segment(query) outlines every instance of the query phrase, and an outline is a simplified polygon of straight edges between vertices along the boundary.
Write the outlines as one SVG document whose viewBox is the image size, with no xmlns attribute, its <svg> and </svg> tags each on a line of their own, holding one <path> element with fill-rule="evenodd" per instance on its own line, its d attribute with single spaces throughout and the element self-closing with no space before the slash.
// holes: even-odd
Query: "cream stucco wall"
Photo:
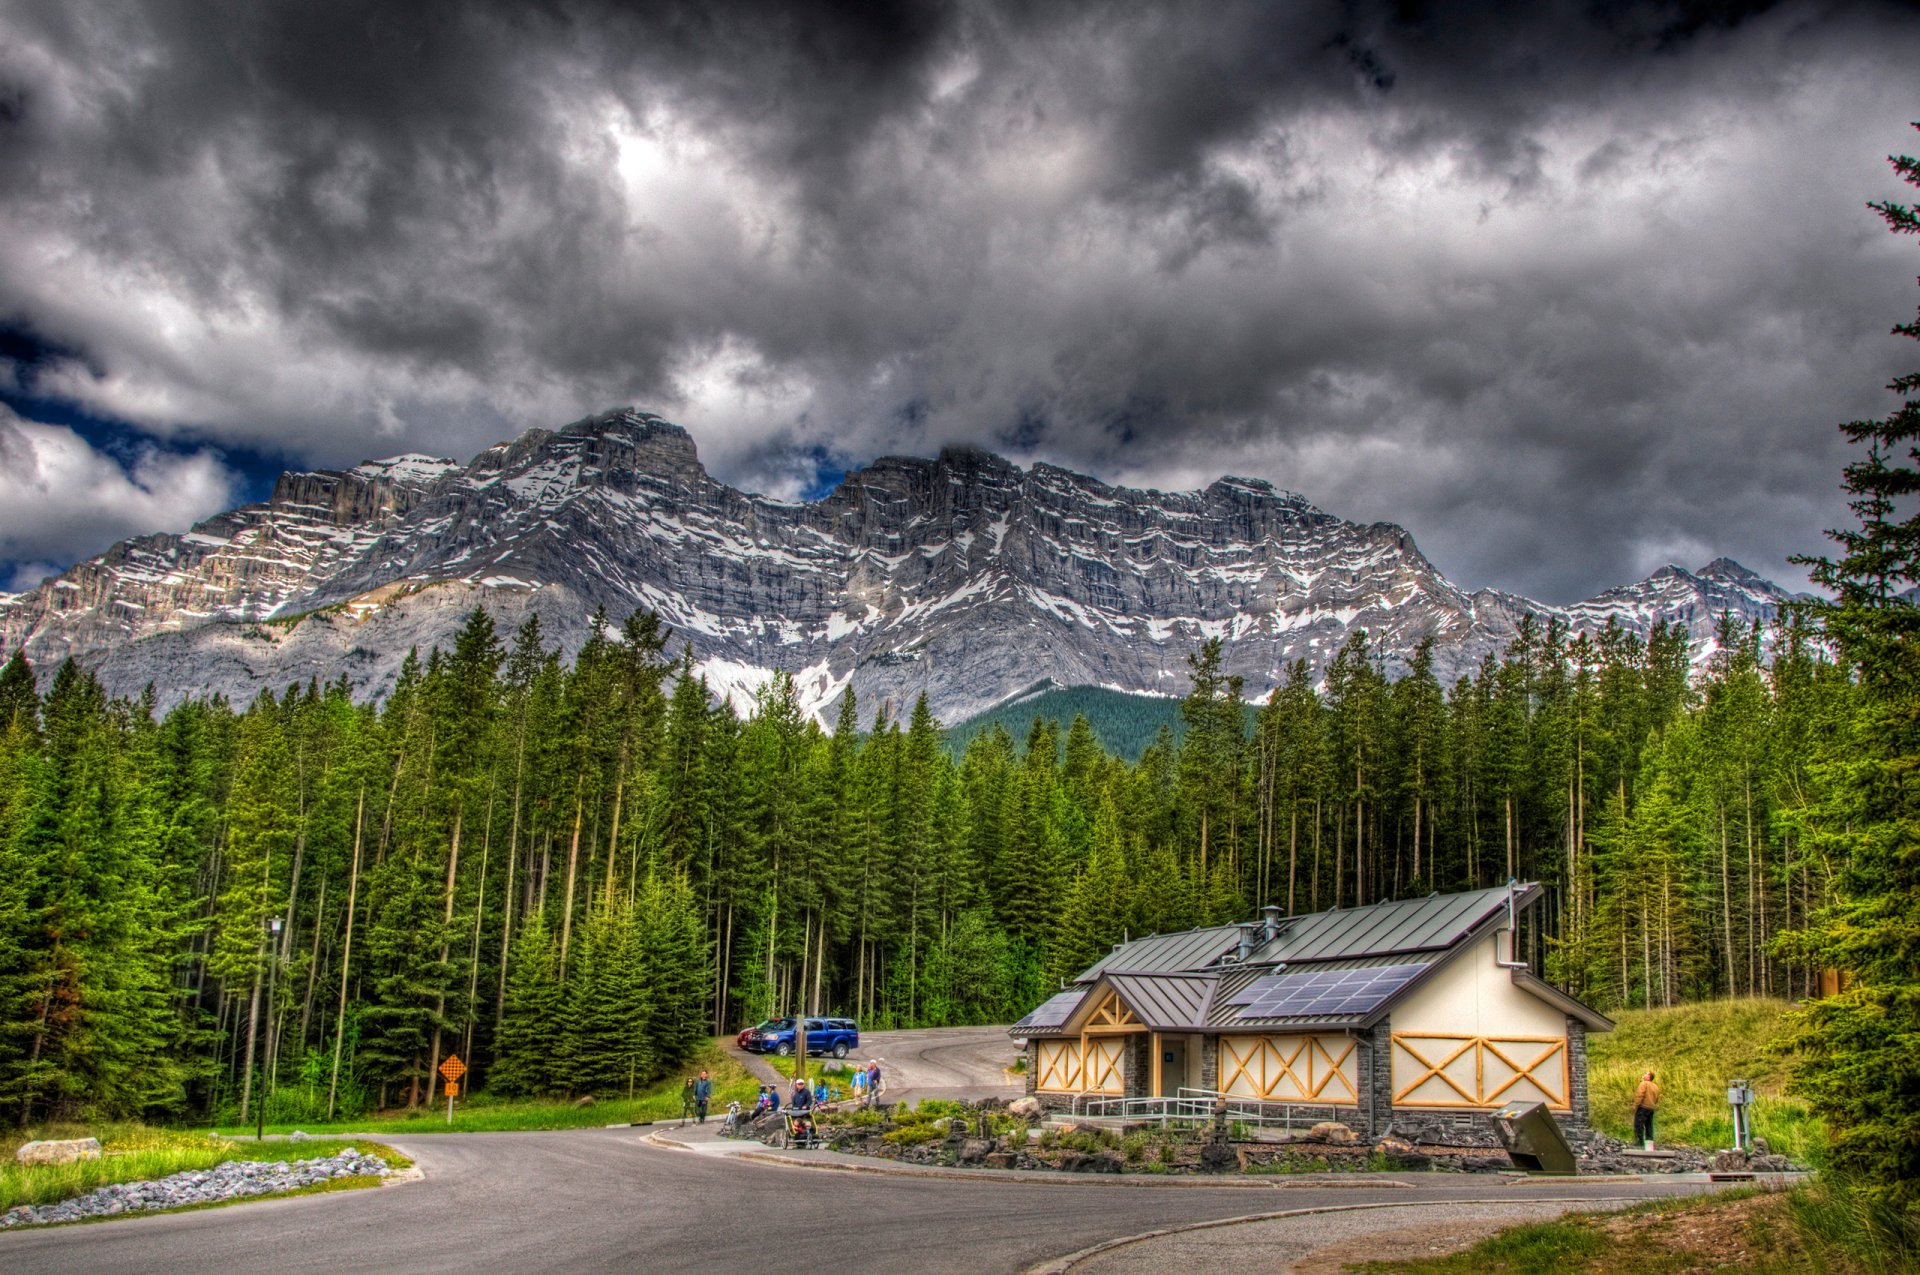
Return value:
<svg viewBox="0 0 1920 1275">
<path fill-rule="evenodd" d="M 1396 1106 L 1486 1110 L 1513 1101 L 1544 1101 L 1557 1109 L 1570 1108 L 1571 1077 L 1565 1014 L 1514 984 L 1509 971 L 1494 963 L 1507 949 L 1505 934 L 1482 937 L 1444 967 L 1390 1014 L 1392 1103 Z"/>
<path fill-rule="evenodd" d="M 1499 943 L 1500 955 L 1505 956 L 1506 935 L 1498 934 L 1484 937 L 1446 966 L 1391 1013 L 1392 1030 L 1397 1033 L 1418 1031 L 1473 1036 L 1566 1036 L 1566 1019 L 1562 1012 L 1513 984 L 1509 971 L 1496 965 L 1495 942 Z"/>
</svg>

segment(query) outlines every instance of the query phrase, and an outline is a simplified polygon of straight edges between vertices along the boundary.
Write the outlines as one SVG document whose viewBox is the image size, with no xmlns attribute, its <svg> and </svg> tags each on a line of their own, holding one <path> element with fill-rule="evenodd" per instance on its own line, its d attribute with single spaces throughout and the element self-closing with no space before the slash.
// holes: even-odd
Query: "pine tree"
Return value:
<svg viewBox="0 0 1920 1275">
<path fill-rule="evenodd" d="M 1829 533 L 1843 552 L 1837 559 L 1810 559 L 1812 577 L 1834 595 L 1816 614 L 1862 688 L 1847 747 L 1829 754 L 1836 820 L 1849 853 L 1838 899 L 1783 948 L 1786 954 L 1850 972 L 1852 984 L 1838 995 L 1813 1002 L 1798 1021 L 1796 1084 L 1829 1123 L 1834 1168 L 1869 1182 L 1881 1197 L 1913 1216 L 1920 1213 L 1920 944 L 1920 673 L 1920 611 L 1901 593 L 1920 581 L 1920 517 L 1910 498 L 1920 490 L 1920 372 L 1895 378 L 1889 389 L 1907 398 L 1890 416 L 1841 426 L 1852 443 L 1866 446 L 1866 456 L 1846 467 L 1846 482 L 1860 526 Z M 1889 201 L 1871 205 L 1895 233 L 1920 235 L 1920 210 Z M 1903 155 L 1890 160 L 1903 182 L 1920 187 L 1920 161 Z M 1920 321 L 1895 327 L 1897 334 L 1920 339 Z"/>
<path fill-rule="evenodd" d="M 514 940 L 504 1013 L 498 1033 L 496 1058 L 488 1074 L 488 1090 L 510 1097 L 552 1094 L 564 1091 L 562 1049 L 563 1032 L 562 997 L 558 979 L 555 947 L 540 913 L 536 912 Z"/>
</svg>

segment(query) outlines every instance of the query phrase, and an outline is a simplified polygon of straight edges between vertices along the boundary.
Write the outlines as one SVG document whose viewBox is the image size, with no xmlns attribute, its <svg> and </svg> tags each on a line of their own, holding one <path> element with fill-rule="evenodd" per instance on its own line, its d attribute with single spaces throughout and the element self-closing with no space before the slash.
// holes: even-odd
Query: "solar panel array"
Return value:
<svg viewBox="0 0 1920 1275">
<path fill-rule="evenodd" d="M 1272 976 L 1257 981 L 1246 990 L 1254 994 L 1239 1015 L 1247 1019 L 1286 1018 L 1317 1018 L 1348 1014 L 1371 1013 L 1428 966 L 1421 963 L 1340 970 L 1310 971 Z"/>
<path fill-rule="evenodd" d="M 1019 1026 L 1030 1028 L 1056 1027 L 1064 1023 L 1084 994 L 1084 989 L 1076 989 L 1057 994 L 1046 1001 L 1020 1022 Z"/>
</svg>

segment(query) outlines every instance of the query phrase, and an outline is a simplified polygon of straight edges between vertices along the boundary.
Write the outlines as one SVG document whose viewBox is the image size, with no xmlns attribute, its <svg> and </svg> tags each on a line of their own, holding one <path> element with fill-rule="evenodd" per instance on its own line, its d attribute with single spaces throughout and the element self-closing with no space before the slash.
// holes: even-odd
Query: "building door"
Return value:
<svg viewBox="0 0 1920 1275">
<path fill-rule="evenodd" d="M 1160 1064 L 1160 1085 L 1159 1096 L 1176 1097 L 1180 1088 L 1186 1084 L 1187 1070 L 1187 1039 L 1177 1036 L 1159 1036 L 1158 1047 L 1161 1051 Z"/>
</svg>

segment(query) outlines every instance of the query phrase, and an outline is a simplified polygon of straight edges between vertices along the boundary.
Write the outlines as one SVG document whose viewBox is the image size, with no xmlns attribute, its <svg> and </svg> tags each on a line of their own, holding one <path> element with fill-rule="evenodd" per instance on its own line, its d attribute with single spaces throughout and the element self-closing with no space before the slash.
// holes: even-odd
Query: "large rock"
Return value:
<svg viewBox="0 0 1920 1275">
<path fill-rule="evenodd" d="M 1313 1126 L 1308 1132 L 1309 1139 L 1340 1145 L 1355 1144 L 1359 1139 L 1354 1130 L 1344 1124 L 1337 1122 L 1321 1122 Z"/>
<path fill-rule="evenodd" d="M 984 1163 L 995 1150 L 996 1144 L 992 1139 L 968 1138 L 961 1143 L 956 1154 L 957 1163 L 963 1165 L 974 1165 Z"/>
<path fill-rule="evenodd" d="M 1007 1110 L 1011 1116 L 1031 1122 L 1042 1119 L 1045 1113 L 1044 1105 L 1036 1098 L 1031 1096 L 1024 1096 L 1008 1103 Z"/>
<path fill-rule="evenodd" d="M 1227 1172 L 1237 1170 L 1240 1166 L 1239 1154 L 1233 1146 L 1223 1141 L 1209 1140 L 1201 1146 L 1199 1154 L 1200 1166 L 1204 1172 Z"/>
<path fill-rule="evenodd" d="M 15 1153 L 16 1162 L 23 1165 L 57 1165 L 102 1158 L 102 1150 L 99 1141 L 92 1137 L 79 1139 L 31 1141 L 20 1146 Z"/>
</svg>

